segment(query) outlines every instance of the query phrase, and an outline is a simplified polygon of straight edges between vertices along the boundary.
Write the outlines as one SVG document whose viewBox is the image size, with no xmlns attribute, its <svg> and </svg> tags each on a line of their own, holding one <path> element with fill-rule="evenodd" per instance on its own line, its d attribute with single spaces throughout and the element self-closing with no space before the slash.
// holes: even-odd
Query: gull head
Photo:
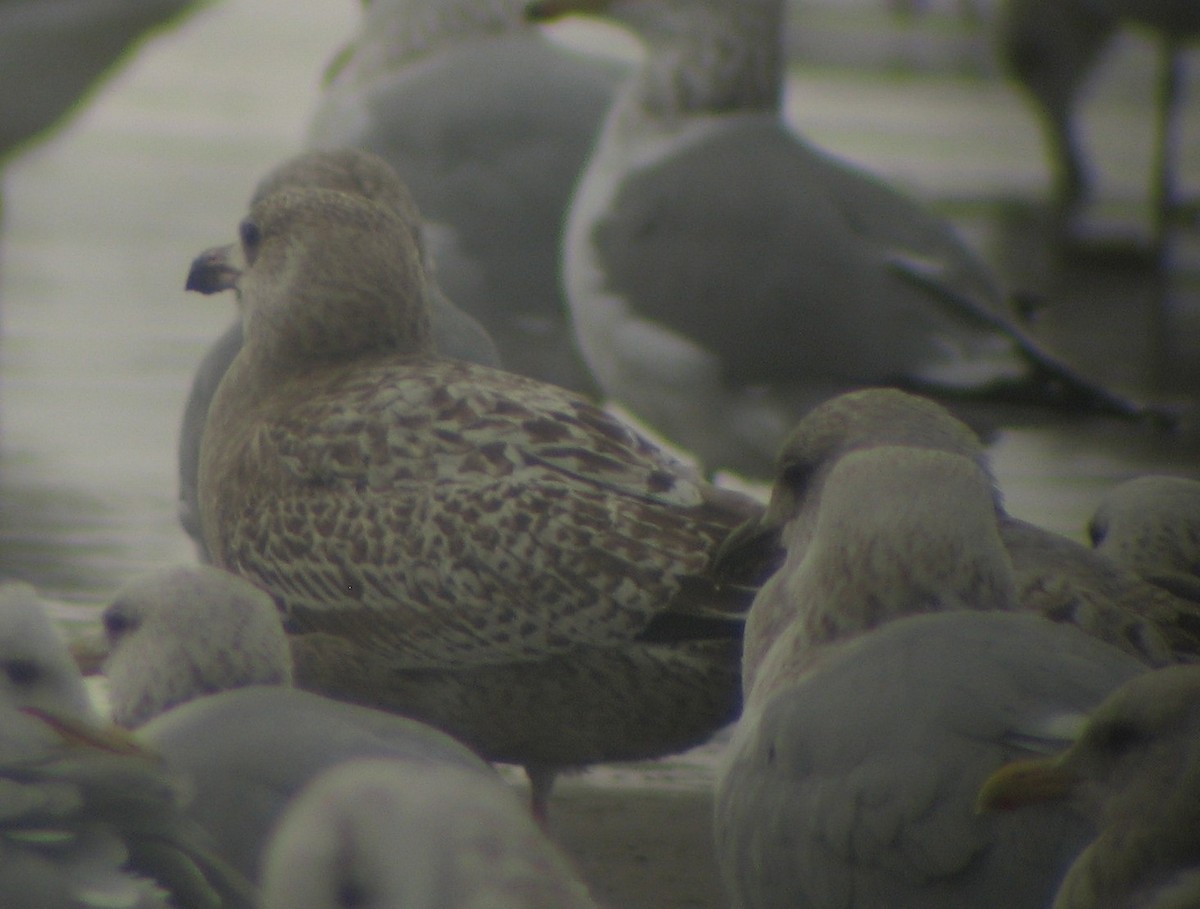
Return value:
<svg viewBox="0 0 1200 909">
<path fill-rule="evenodd" d="M 114 722 L 127 727 L 136 727 L 168 709 L 199 696 L 252 684 L 291 684 L 292 674 L 290 648 L 278 613 L 270 596 L 237 576 L 206 565 L 172 567 L 132 579 L 119 590 L 101 616 L 108 649 L 103 668 L 110 684 L 110 698 Z"/>
<path fill-rule="evenodd" d="M 238 283 L 243 301 L 246 348 L 260 366 L 279 371 L 301 370 L 325 363 L 339 363 L 379 353 L 415 354 L 432 352 L 429 305 L 415 226 L 382 205 L 334 189 L 281 189 L 255 203 L 239 228 L 240 247 L 247 266 Z"/>
</svg>

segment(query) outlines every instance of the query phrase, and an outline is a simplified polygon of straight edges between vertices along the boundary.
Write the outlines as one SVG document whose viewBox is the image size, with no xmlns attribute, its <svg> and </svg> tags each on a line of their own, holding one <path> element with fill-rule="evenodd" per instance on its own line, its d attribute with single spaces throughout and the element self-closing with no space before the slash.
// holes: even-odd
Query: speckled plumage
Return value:
<svg viewBox="0 0 1200 909">
<path fill-rule="evenodd" d="M 1005 514 L 998 490 L 995 494 L 1001 536 L 1012 560 L 1021 604 L 1059 621 L 1069 622 L 1153 665 L 1164 665 L 1176 659 L 1190 659 L 1200 653 L 1199 614 L 1195 606 L 1145 582 L 1113 562 L 1068 539 Z M 848 452 L 884 445 L 901 445 L 937 449 L 969 457 L 986 472 L 987 455 L 974 433 L 935 402 L 892 389 L 867 389 L 835 397 L 815 408 L 798 423 L 782 449 L 771 501 L 762 519 L 737 534 L 741 540 L 777 537 L 797 559 L 810 541 L 826 476 Z M 747 689 L 753 681 L 754 668 L 790 611 L 784 601 L 778 608 L 755 609 L 747 622 L 744 674 Z M 769 580 L 760 599 L 769 598 L 776 581 Z M 726 548 L 736 553 L 741 547 L 733 540 Z"/>
<path fill-rule="evenodd" d="M 423 224 L 414 199 L 389 164 L 376 156 L 353 148 L 304 153 L 284 162 L 263 177 L 256 188 L 251 202 L 288 187 L 320 187 L 355 194 L 393 209 L 410 225 L 428 276 L 434 274 L 434 265 L 424 237 L 427 226 Z M 196 543 L 202 560 L 209 560 L 202 541 L 197 488 L 201 440 L 211 402 L 222 377 L 244 342 L 240 315 L 210 347 L 195 373 L 186 403 L 179 435 L 179 515 L 182 526 Z M 430 319 L 435 346 L 446 356 L 499 367 L 499 352 L 483 326 L 442 293 L 435 279 L 430 281 Z M 231 259 L 229 246 L 205 251 L 194 263 L 187 282 L 188 289 L 208 294 L 236 288 L 241 266 Z"/>
<path fill-rule="evenodd" d="M 1123 565 L 1148 581 L 1179 596 L 1200 602 L 1200 480 L 1176 476 L 1148 475 L 1123 482 L 1107 493 L 1089 523 L 1088 534 L 1096 551 Z"/>
<path fill-rule="evenodd" d="M 293 634 L 310 636 L 316 656 L 399 676 L 385 691 L 362 692 L 354 672 L 332 670 L 366 700 L 400 710 L 409 672 L 480 673 L 480 679 L 517 678 L 529 694 L 516 706 L 498 702 L 490 723 L 513 726 L 517 740 L 569 741 L 570 735 L 539 716 L 541 695 L 578 684 L 610 714 L 633 709 L 641 688 L 674 703 L 678 715 L 664 727 L 689 726 L 685 742 L 673 736 L 662 752 L 700 741 L 737 711 L 735 647 L 716 647 L 697 673 L 694 639 L 736 640 L 741 595 L 718 590 L 704 575 L 711 550 L 736 523 L 759 508 L 745 498 L 710 487 L 618 421 L 569 392 L 519 376 L 437 357 L 430 348 L 419 258 L 393 255 L 406 229 L 393 213 L 341 194 L 309 189 L 278 194 L 254 206 L 242 288 L 248 341 L 214 399 L 202 453 L 200 487 L 205 536 L 215 561 L 272 591 Z M 651 725 L 579 756 L 578 762 L 654 752 L 663 733 Z M 380 302 L 400 295 L 408 302 L 399 318 Z M 298 660 L 297 678 L 328 675 L 328 665 L 311 672 Z M 526 756 L 506 755 L 529 766 L 541 761 L 532 744 Z M 650 645 L 661 649 L 641 663 L 631 657 Z M 711 699 L 721 704 L 717 719 L 702 705 Z M 556 751 L 554 763 L 577 762 Z"/>
</svg>

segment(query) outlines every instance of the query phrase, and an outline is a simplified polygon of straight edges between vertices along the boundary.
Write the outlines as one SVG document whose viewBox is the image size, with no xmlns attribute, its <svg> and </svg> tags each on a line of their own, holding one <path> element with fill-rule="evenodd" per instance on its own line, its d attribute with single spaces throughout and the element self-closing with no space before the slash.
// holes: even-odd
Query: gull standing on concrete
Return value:
<svg viewBox="0 0 1200 909">
<path fill-rule="evenodd" d="M 537 807 L 543 808 L 556 767 L 665 754 L 698 743 L 736 715 L 740 703 L 737 666 L 745 592 L 719 588 L 706 572 L 713 549 L 733 527 L 762 509 L 741 495 L 712 487 L 623 424 L 571 392 L 521 376 L 442 357 L 430 345 L 425 284 L 411 232 L 395 212 L 348 194 L 322 190 L 286 190 L 259 201 L 239 229 L 247 267 L 240 279 L 247 340 L 214 398 L 202 448 L 199 491 L 205 539 L 215 563 L 265 588 L 281 607 L 303 686 L 412 715 L 450 730 L 490 759 L 521 763 L 530 772 Z"/>
<path fill-rule="evenodd" d="M 499 368 L 499 353 L 484 328 L 442 293 L 434 277 L 435 267 L 424 241 L 422 225 L 412 197 L 386 161 L 368 153 L 346 148 L 324 152 L 309 152 L 285 161 L 260 181 L 251 201 L 290 186 L 315 186 L 353 193 L 395 208 L 414 225 L 430 285 L 431 319 L 434 344 L 445 355 Z M 195 543 L 202 559 L 207 560 L 200 527 L 196 488 L 200 446 L 211 400 L 222 377 L 244 342 L 240 314 L 207 352 L 195 374 L 185 408 L 179 435 L 179 521 Z M 190 274 L 187 289 L 207 294 L 236 289 L 240 269 L 221 248 L 203 252 Z"/>
<path fill-rule="evenodd" d="M 961 907 L 1043 907 L 1062 871 L 1093 833 L 1082 817 L 1059 808 L 1026 818 L 980 818 L 974 810 L 975 794 L 988 773 L 1053 733 L 1056 715 L 1093 707 L 1114 687 L 1144 669 L 1137 660 L 1078 631 L 1020 611 L 1010 560 L 1000 537 L 989 477 L 972 460 L 953 453 L 905 446 L 884 446 L 848 453 L 828 472 L 811 540 L 798 560 L 791 552 L 776 576 L 792 610 L 761 661 L 717 782 L 715 828 L 721 872 L 738 909 Z"/>
<path fill-rule="evenodd" d="M 1005 302 L 986 268 L 947 223 L 873 175 L 827 154 L 791 132 L 782 117 L 781 0 L 536 0 L 529 13 L 538 20 L 573 12 L 602 12 L 637 32 L 647 46 L 646 62 L 618 94 L 571 204 L 563 246 L 563 272 L 576 339 L 603 391 L 713 469 L 725 467 L 763 476 L 789 427 L 814 403 L 837 391 L 867 384 L 897 384 L 963 399 L 995 399 L 1125 414 L 1139 409 L 1087 382 L 1043 351 L 1004 317 Z"/>
</svg>

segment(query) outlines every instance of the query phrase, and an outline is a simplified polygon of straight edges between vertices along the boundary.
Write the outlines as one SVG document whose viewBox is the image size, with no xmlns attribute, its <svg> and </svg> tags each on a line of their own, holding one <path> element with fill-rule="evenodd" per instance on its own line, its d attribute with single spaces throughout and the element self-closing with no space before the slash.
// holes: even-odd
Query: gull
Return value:
<svg viewBox="0 0 1200 909">
<path fill-rule="evenodd" d="M 935 401 L 894 389 L 869 388 L 833 397 L 804 415 L 781 448 L 769 505 L 762 517 L 739 530 L 724 543 L 718 561 L 727 556 L 736 565 L 746 561 L 748 551 L 770 550 L 782 541 L 792 561 L 799 561 L 812 538 L 827 476 L 848 453 L 888 444 L 933 449 L 968 457 L 990 477 L 986 453 L 976 434 Z M 1157 667 L 1200 655 L 1196 605 L 1148 583 L 1124 567 L 1074 541 L 1006 514 L 993 478 L 993 497 L 1002 539 L 1012 561 L 1022 607 L 1073 625 Z M 767 580 L 746 625 L 743 687 L 752 687 L 757 663 L 792 611 L 786 595 L 772 609 L 779 574 Z"/>
<path fill-rule="evenodd" d="M 1088 535 L 1096 551 L 1120 563 L 1150 582 L 1186 599 L 1200 602 L 1200 481 L 1182 476 L 1148 475 L 1125 481 L 1108 492 L 1088 524 Z"/>
<path fill-rule="evenodd" d="M 444 228 L 433 246 L 449 296 L 487 326 L 508 369 L 591 395 L 596 388 L 572 341 L 558 278 L 558 239 L 570 194 L 621 74 L 619 65 L 554 43 L 523 19 L 524 0 L 374 0 L 364 8 L 361 26 L 352 46 L 343 54 L 323 94 L 307 135 L 313 148 L 355 146 L 386 157 L 410 187 L 423 212 Z"/>
<path fill-rule="evenodd" d="M 141 40 L 198 5 L 194 0 L 8 0 L 0 5 L 0 85 L 7 87 L 0 99 L 0 162 L 35 137 L 42 135 L 79 107 L 79 102 Z"/>
<path fill-rule="evenodd" d="M 978 796 L 981 808 L 1013 809 L 1068 800 L 1095 820 L 1101 832 L 1069 869 L 1053 901 L 1053 909 L 1144 907 L 1148 909 L 1183 909 L 1200 901 L 1200 698 L 1200 667 L 1180 665 L 1135 677 L 1117 690 L 1087 718 L 1072 746 L 1058 757 L 1018 762 L 1000 769 L 985 782 Z"/>
<path fill-rule="evenodd" d="M 92 661 L 99 659 L 110 684 L 111 713 L 118 724 L 135 729 L 137 740 L 156 755 L 191 794 L 187 815 L 210 835 L 219 856 L 248 877 L 257 877 L 268 836 L 287 803 L 317 774 L 344 761 L 370 757 L 403 760 L 410 766 L 451 765 L 462 773 L 495 779 L 492 769 L 464 745 L 433 728 L 399 716 L 334 700 L 290 687 L 293 663 L 277 610 L 269 596 L 246 581 L 212 566 L 167 567 L 129 580 L 115 595 L 102 614 L 104 642 L 89 641 L 82 650 Z"/>
<path fill-rule="evenodd" d="M 407 227 L 393 211 L 344 193 L 309 189 L 278 192 L 258 202 L 239 229 L 247 267 L 240 279 L 247 341 L 214 397 L 202 448 L 199 491 L 205 539 L 215 564 L 259 584 L 275 598 L 292 639 L 299 684 L 348 700 L 393 709 L 448 729 L 489 759 L 523 764 L 531 777 L 535 807 L 543 808 L 556 767 L 657 756 L 699 743 L 736 715 L 743 591 L 719 589 L 706 572 L 711 553 L 731 528 L 762 509 L 744 496 L 714 487 L 611 416 L 570 392 L 525 377 L 442 357 L 431 346 L 421 263 Z"/>
<path fill-rule="evenodd" d="M 792 611 L 761 663 L 718 774 L 714 820 L 719 866 L 737 909 L 817 907 L 1025 907 L 1041 909 L 1065 867 L 1095 832 L 1080 815 L 1055 807 L 1029 817 L 983 818 L 974 813 L 975 794 L 987 775 L 1015 756 L 1028 756 L 1056 736 L 1056 718 L 1092 708 L 1118 685 L 1145 669 L 1138 660 L 1079 631 L 1020 611 L 1009 557 L 1000 538 L 989 477 L 972 460 L 955 453 L 907 446 L 885 446 L 849 452 L 828 473 L 812 538 L 800 560 L 789 559 L 778 571 Z"/>
<path fill-rule="evenodd" d="M 990 272 L 947 223 L 877 177 L 811 145 L 790 131 L 782 116 L 781 0 L 545 0 L 530 3 L 530 16 L 539 21 L 572 12 L 602 12 L 638 33 L 647 47 L 646 62 L 617 95 L 571 203 L 563 241 L 562 268 L 575 337 L 603 392 L 709 466 L 763 476 L 791 423 L 816 402 L 837 391 L 869 384 L 892 384 L 968 400 L 1024 401 L 1061 409 L 1131 414 L 1140 410 L 1088 382 L 1042 350 L 1005 317 L 1006 304 Z"/>
<path fill-rule="evenodd" d="M 77 909 L 123 906 L 139 909 L 250 909 L 254 895 L 248 882 L 219 859 L 204 834 L 183 812 L 184 795 L 157 759 L 129 739 L 103 730 L 64 642 L 29 584 L 0 584 L 0 873 L 0 905 L 44 909 Z"/>
<path fill-rule="evenodd" d="M 430 292 L 433 336 L 437 348 L 446 355 L 492 366 L 500 366 L 499 353 L 484 328 L 442 293 L 434 278 L 434 266 L 425 244 L 420 217 L 410 193 L 385 161 L 368 153 L 348 148 L 321 152 L 308 152 L 285 161 L 262 179 L 256 189 L 252 201 L 289 186 L 317 186 L 358 194 L 382 204 L 394 206 L 414 227 L 430 281 Z M 202 559 L 208 559 L 201 537 L 196 488 L 200 446 L 209 406 L 224 373 L 243 344 L 242 323 L 239 316 L 211 346 L 198 367 L 189 392 L 179 434 L 179 520 L 195 543 Z M 208 294 L 236 289 L 240 269 L 222 249 L 213 249 L 200 254 L 190 271 L 186 289 Z"/>
<path fill-rule="evenodd" d="M 273 837 L 264 866 L 262 909 L 338 909 L 350 905 L 369 905 L 387 909 L 437 909 L 441 907 L 494 907 L 506 909 L 595 909 L 595 903 L 565 858 L 551 845 L 511 793 L 498 783 L 445 766 L 412 767 L 397 761 L 370 760 L 345 763 L 316 778 L 290 805 Z"/>
<path fill-rule="evenodd" d="M 1177 151 L 1182 139 L 1179 133 L 1179 102 L 1182 89 L 1182 51 L 1200 36 L 1200 10 L 1195 4 L 1173 0 L 1007 0 L 1001 15 L 1000 50 L 1005 63 L 1033 102 L 1042 120 L 1053 166 L 1055 202 L 1061 214 L 1069 218 L 1088 200 L 1091 180 L 1077 136 L 1076 113 L 1085 84 L 1114 35 L 1127 26 L 1153 32 L 1161 45 L 1161 64 L 1155 99 L 1156 127 L 1153 183 L 1156 233 L 1160 242 L 1180 202 L 1176 187 Z"/>
</svg>

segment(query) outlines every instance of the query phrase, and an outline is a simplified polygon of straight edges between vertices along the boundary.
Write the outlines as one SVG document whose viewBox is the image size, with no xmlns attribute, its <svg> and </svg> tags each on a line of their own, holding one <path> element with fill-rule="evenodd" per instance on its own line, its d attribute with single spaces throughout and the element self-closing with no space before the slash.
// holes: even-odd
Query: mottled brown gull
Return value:
<svg viewBox="0 0 1200 909">
<path fill-rule="evenodd" d="M 987 780 L 980 793 L 980 807 L 1010 809 L 1067 799 L 1099 823 L 1100 834 L 1069 869 L 1053 902 L 1053 909 L 1186 909 L 1200 904 L 1200 667 L 1179 666 L 1141 675 L 1120 688 L 1091 714 L 1071 748 L 1057 758 L 1020 762 L 1003 768 Z"/>
<path fill-rule="evenodd" d="M 960 405 L 1020 401 L 1057 410 L 1132 414 L 1139 409 L 1085 380 L 1039 347 L 1006 317 L 1004 297 L 985 265 L 945 221 L 881 179 L 802 140 L 783 120 L 782 0 L 533 0 L 530 15 L 539 19 L 574 12 L 602 13 L 636 32 L 647 48 L 645 63 L 618 94 L 573 197 L 564 235 L 562 268 L 575 335 L 585 359 L 604 392 L 713 469 L 727 467 L 761 477 L 793 422 L 823 396 L 868 383 L 928 390 Z M 1019 411 L 997 406 L 988 416 L 1013 420 Z"/>
<path fill-rule="evenodd" d="M 812 539 L 800 560 L 788 560 L 779 571 L 792 612 L 766 653 L 718 775 L 714 830 L 722 876 L 737 909 L 995 907 L 1041 909 L 1065 867 L 1094 833 L 1083 817 L 1057 806 L 1032 817 L 980 818 L 974 811 L 975 795 L 986 776 L 1011 757 L 1030 755 L 1054 730 L 1056 716 L 1093 707 L 1117 685 L 1144 669 L 1137 660 L 1078 631 L 1020 611 L 1010 562 L 998 531 L 989 478 L 973 461 L 953 453 L 908 447 L 879 447 L 847 454 L 829 471 Z"/>
<path fill-rule="evenodd" d="M 210 834 L 220 855 L 247 875 L 258 875 L 261 852 L 282 808 L 314 775 L 345 760 L 381 756 L 415 765 L 444 764 L 491 779 L 494 775 L 483 761 L 451 737 L 412 720 L 286 687 L 291 678 L 291 659 L 277 610 L 269 596 L 243 579 L 210 566 L 180 566 L 149 573 L 125 584 L 102 614 L 108 652 L 103 667 L 110 681 L 112 714 L 118 723 L 138 727 L 136 737 L 154 750 L 191 793 L 188 815 Z"/>
<path fill-rule="evenodd" d="M 0 584 L 0 835 L 0 906 L 36 909 L 76 909 L 126 907 L 133 909 L 250 909 L 252 896 L 249 884 L 215 857 L 208 839 L 181 811 L 183 795 L 158 761 L 125 738 L 102 731 L 66 646 L 30 586 L 21 584 Z"/>
<path fill-rule="evenodd" d="M 375 760 L 346 763 L 324 774 L 299 795 L 282 820 L 268 852 L 264 868 L 262 909 L 334 909 L 363 905 L 387 909 L 593 909 L 596 905 L 566 859 L 551 845 L 515 797 L 500 784 L 445 767 L 413 767 L 397 762 Z"/>
<path fill-rule="evenodd" d="M 1200 654 L 1199 612 L 1196 605 L 1150 585 L 1126 569 L 1080 544 L 1004 513 L 998 489 L 994 493 L 1001 535 L 1013 564 L 1020 601 L 1024 607 L 1078 627 L 1157 666 Z M 790 559 L 799 562 L 811 538 L 827 475 L 849 452 L 885 445 L 904 445 L 953 452 L 969 458 L 988 472 L 987 455 L 977 436 L 941 406 L 925 398 L 890 389 L 867 389 L 835 397 L 816 407 L 797 424 L 781 450 L 771 501 L 761 520 L 742 529 L 725 547 L 736 563 L 743 560 L 742 550 L 782 540 Z M 762 604 L 754 610 L 747 622 L 744 679 L 747 690 L 753 683 L 757 664 L 792 609 L 785 595 L 775 609 Z M 762 598 L 769 602 L 779 582 L 779 574 L 765 584 Z"/>
<path fill-rule="evenodd" d="M 761 509 L 742 496 L 711 487 L 621 423 L 572 393 L 516 375 L 439 357 L 431 348 L 420 261 L 410 241 L 406 258 L 393 253 L 411 234 L 393 212 L 347 195 L 318 189 L 277 193 L 257 204 L 240 230 L 249 266 L 241 278 L 247 342 L 214 398 L 201 456 L 200 496 L 205 538 L 215 562 L 265 587 L 279 603 L 293 638 L 298 684 L 413 715 L 451 730 L 491 759 L 521 763 L 532 773 L 535 802 L 542 804 L 555 766 L 654 756 L 697 743 L 736 714 L 742 593 L 717 589 L 705 572 L 712 549 L 740 519 Z M 406 300 L 402 315 L 389 301 Z"/>
<path fill-rule="evenodd" d="M 321 187 L 352 193 L 395 208 L 416 229 L 428 276 L 434 267 L 424 241 L 424 229 L 412 197 L 386 161 L 366 152 L 349 149 L 336 150 L 303 153 L 281 164 L 264 177 L 256 188 L 252 202 L 280 189 L 297 186 Z M 211 346 L 198 366 L 186 403 L 179 435 L 179 515 L 181 524 L 196 543 L 202 559 L 208 559 L 202 541 L 196 489 L 200 446 L 209 406 L 220 381 L 244 341 L 240 316 Z M 430 285 L 431 321 L 435 345 L 444 355 L 492 366 L 501 365 L 495 345 L 480 323 L 456 306 L 431 279 Z M 198 257 L 189 274 L 186 287 L 206 294 L 236 289 L 240 268 L 224 250 L 213 249 Z"/>
<path fill-rule="evenodd" d="M 1121 483 L 1106 494 L 1088 525 L 1089 537 L 1096 551 L 1125 566 L 1149 582 L 1187 599 L 1200 601 L 1200 480 L 1182 477 L 1161 475 L 1146 475 Z"/>
<path fill-rule="evenodd" d="M 308 143 L 315 148 L 350 146 L 371 150 L 387 159 L 411 188 L 424 214 L 445 227 L 435 247 L 444 286 L 457 303 L 482 321 L 496 341 L 507 369 L 591 395 L 597 387 L 573 344 L 558 275 L 558 240 L 569 197 L 620 76 L 620 68 L 607 60 L 559 45 L 523 19 L 525 0 L 374 0 L 364 7 L 360 29 L 329 80 L 309 128 Z"/>
</svg>

